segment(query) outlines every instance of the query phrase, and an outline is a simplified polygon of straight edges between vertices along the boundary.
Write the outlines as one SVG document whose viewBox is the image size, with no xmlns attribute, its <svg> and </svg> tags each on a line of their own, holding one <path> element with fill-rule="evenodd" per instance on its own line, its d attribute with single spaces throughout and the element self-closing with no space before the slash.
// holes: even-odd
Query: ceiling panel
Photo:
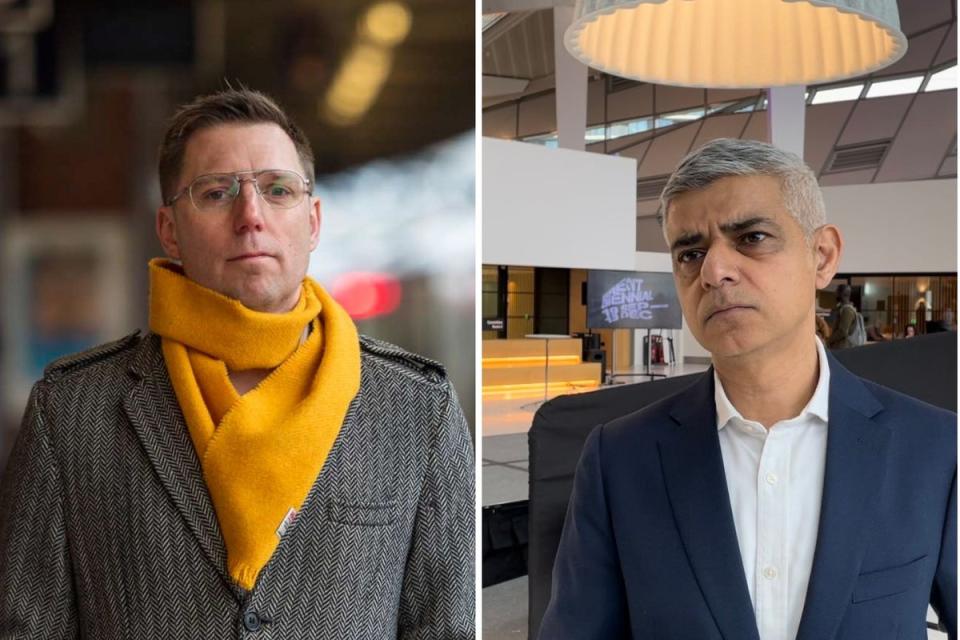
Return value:
<svg viewBox="0 0 960 640">
<path fill-rule="evenodd" d="M 556 102 L 555 97 L 553 93 L 519 101 L 519 127 L 518 134 L 522 137 L 556 130 Z"/>
<path fill-rule="evenodd" d="M 954 9 L 952 0 L 899 0 L 898 4 L 901 29 L 907 35 L 913 34 L 935 25 L 949 21 L 953 15 Z"/>
<path fill-rule="evenodd" d="M 691 148 L 697 148 L 707 143 L 708 141 L 724 137 L 739 138 L 749 117 L 749 114 L 732 114 L 728 115 L 722 115 L 712 116 L 706 119 Z"/>
<path fill-rule="evenodd" d="M 807 107 L 805 121 L 804 159 L 814 172 L 818 174 L 834 146 L 845 120 L 853 107 L 854 102 L 843 102 L 820 105 L 811 105 Z"/>
<path fill-rule="evenodd" d="M 867 99 L 858 102 L 842 134 L 838 144 L 843 145 L 889 138 L 893 137 L 914 95 L 906 95 Z"/>
<path fill-rule="evenodd" d="M 820 186 L 829 186 L 859 184 L 865 184 L 870 183 L 877 169 L 864 169 L 866 170 L 850 171 L 823 175 L 819 179 Z M 829 220 L 829 210 L 827 214 Z"/>
<path fill-rule="evenodd" d="M 651 114 L 653 105 L 653 84 L 642 84 L 611 93 L 607 96 L 607 110 L 610 121 L 619 121 Z"/>
<path fill-rule="evenodd" d="M 597 79 L 588 81 L 587 92 L 587 126 L 605 122 L 604 115 L 604 103 L 605 81 Z"/>
<path fill-rule="evenodd" d="M 482 116 L 482 135 L 490 137 L 505 138 L 512 138 L 516 135 L 517 120 L 517 103 L 512 103 L 505 106 L 492 109 L 484 110 Z"/>
<path fill-rule="evenodd" d="M 747 139 L 767 142 L 769 139 L 768 135 L 767 116 L 766 111 L 762 112 L 753 112 L 750 116 L 747 126 L 742 136 L 743 139 Z"/>
<path fill-rule="evenodd" d="M 681 159 L 687 154 L 698 128 L 696 125 L 683 125 L 654 139 L 651 147 L 638 171 L 638 176 L 651 176 L 671 173 Z"/>
<path fill-rule="evenodd" d="M 483 45 L 483 74 L 533 79 L 553 73 L 554 67 L 553 38 L 553 21 L 552 8 L 531 12 L 521 19 L 516 21 L 510 28 L 494 39 L 492 43 Z"/>
<path fill-rule="evenodd" d="M 956 156 L 950 156 L 952 157 L 946 158 L 938 174 L 939 176 L 944 177 L 951 176 L 955 177 L 957 174 L 957 160 Z"/>
<path fill-rule="evenodd" d="M 918 95 L 905 119 L 902 127 L 892 145 L 876 178 L 877 182 L 898 181 L 931 178 L 935 175 L 956 133 L 956 91 L 940 91 L 932 93 Z"/>
<path fill-rule="evenodd" d="M 707 89 L 707 99 L 708 103 L 713 104 L 741 99 L 759 95 L 760 90 L 756 89 Z"/>
<path fill-rule="evenodd" d="M 955 21 L 951 26 L 949 35 L 944 43 L 940 52 L 934 62 L 934 65 L 938 65 L 946 62 L 950 60 L 956 60 L 957 56 L 957 26 Z"/>
<path fill-rule="evenodd" d="M 909 39 L 907 53 L 897 62 L 876 72 L 871 76 L 886 76 L 925 70 L 931 65 L 949 28 L 945 25 L 927 33 Z"/>
<path fill-rule="evenodd" d="M 650 141 L 645 141 L 626 148 L 623 148 L 615 153 L 615 155 L 634 158 L 638 160 L 638 163 L 644 156 L 650 144 Z M 615 142 L 622 142 L 619 140 Z"/>
<path fill-rule="evenodd" d="M 705 98 L 705 93 L 703 89 L 697 89 L 660 85 L 656 85 L 654 93 L 654 107 L 657 112 L 661 113 L 679 110 L 704 104 Z"/>
</svg>

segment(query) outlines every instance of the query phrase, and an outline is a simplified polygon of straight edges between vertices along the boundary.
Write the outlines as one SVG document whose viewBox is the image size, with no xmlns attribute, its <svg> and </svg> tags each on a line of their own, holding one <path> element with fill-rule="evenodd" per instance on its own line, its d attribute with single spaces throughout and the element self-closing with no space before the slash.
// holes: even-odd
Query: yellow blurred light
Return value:
<svg viewBox="0 0 960 640">
<path fill-rule="evenodd" d="M 392 53 L 387 49 L 367 44 L 357 44 L 348 54 L 338 71 L 325 98 L 323 108 L 328 119 L 335 124 L 346 125 L 356 122 L 367 112 L 380 91 L 389 72 L 392 62 Z"/>
<path fill-rule="evenodd" d="M 395 46 L 406 38 L 411 28 L 412 16 L 410 9 L 403 3 L 392 1 L 386 1 L 373 5 L 366 13 L 361 23 L 360 33 L 375 43 L 384 46 Z"/>
<path fill-rule="evenodd" d="M 525 383 L 493 385 L 484 385 L 482 388 L 483 395 L 506 393 L 533 393 L 535 396 L 538 391 L 541 396 L 544 390 L 544 385 L 541 381 L 537 383 Z M 583 388 L 595 388 L 599 386 L 599 381 L 592 379 L 585 379 L 583 380 L 578 380 L 549 383 L 547 386 L 548 393 L 557 393 L 563 391 L 573 391 Z"/>
<path fill-rule="evenodd" d="M 486 357 L 482 358 L 482 365 L 485 367 L 503 367 L 537 365 L 542 366 L 546 364 L 545 356 L 506 356 L 502 357 Z M 581 364 L 581 358 L 576 355 L 551 355 L 549 359 L 550 365 L 573 364 Z"/>
</svg>

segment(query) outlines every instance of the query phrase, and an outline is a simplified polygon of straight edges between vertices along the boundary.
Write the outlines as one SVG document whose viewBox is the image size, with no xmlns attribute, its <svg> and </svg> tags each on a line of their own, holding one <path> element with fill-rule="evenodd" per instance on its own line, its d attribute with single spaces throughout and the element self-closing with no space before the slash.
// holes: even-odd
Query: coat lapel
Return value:
<svg viewBox="0 0 960 640">
<path fill-rule="evenodd" d="M 871 420 L 883 407 L 857 377 L 842 367 L 834 357 L 828 354 L 830 370 L 829 416 L 824 484 L 817 541 L 811 574 L 797 640 L 819 640 L 833 637 L 849 604 L 864 553 L 864 535 L 885 474 L 890 429 Z"/>
<path fill-rule="evenodd" d="M 691 387 L 676 397 L 670 415 L 680 424 L 671 435 L 663 438 L 658 445 L 669 498 L 681 537 L 693 571 L 715 620 L 724 638 L 731 640 L 759 640 L 758 632 L 741 559 L 725 476 L 716 425 L 716 414 L 713 393 L 713 371 L 712 367 Z"/>
<path fill-rule="evenodd" d="M 226 552 L 213 506 L 206 487 L 201 468 L 168 375 L 160 346 L 160 338 L 154 334 L 149 334 L 143 338 L 129 369 L 140 381 L 124 399 L 124 408 L 149 460 L 180 514 L 206 556 L 239 602 L 244 593 L 230 578 L 226 568 Z"/>
</svg>

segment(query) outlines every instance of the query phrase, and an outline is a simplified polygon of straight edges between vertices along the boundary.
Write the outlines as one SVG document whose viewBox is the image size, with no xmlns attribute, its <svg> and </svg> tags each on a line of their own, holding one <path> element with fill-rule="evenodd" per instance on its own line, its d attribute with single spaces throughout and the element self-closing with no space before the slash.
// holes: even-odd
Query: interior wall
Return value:
<svg viewBox="0 0 960 640">
<path fill-rule="evenodd" d="M 957 182 L 954 178 L 905 182 L 823 187 L 828 220 L 839 227 L 844 238 L 844 249 L 839 271 L 845 273 L 904 273 L 957 272 Z"/>
<path fill-rule="evenodd" d="M 636 160 L 563 149 L 550 149 L 532 144 L 484 138 L 482 144 L 483 161 L 482 200 L 483 212 L 482 263 L 550 267 L 632 270 L 635 262 L 635 188 Z"/>
</svg>

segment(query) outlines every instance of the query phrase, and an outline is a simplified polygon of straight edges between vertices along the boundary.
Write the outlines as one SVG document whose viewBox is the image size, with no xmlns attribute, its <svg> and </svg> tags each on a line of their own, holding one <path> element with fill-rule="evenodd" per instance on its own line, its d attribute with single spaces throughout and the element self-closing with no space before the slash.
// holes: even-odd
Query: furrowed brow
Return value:
<svg viewBox="0 0 960 640">
<path fill-rule="evenodd" d="M 671 252 L 681 248 L 692 246 L 700 243 L 703 239 L 703 234 L 694 232 L 695 233 L 685 233 L 678 237 L 671 245 Z"/>
<path fill-rule="evenodd" d="M 739 233 L 747 230 L 756 226 L 764 226 L 771 227 L 775 230 L 780 231 L 781 229 L 780 225 L 771 218 L 766 216 L 755 216 L 745 219 L 725 223 L 720 225 L 720 230 L 727 235 Z"/>
</svg>

